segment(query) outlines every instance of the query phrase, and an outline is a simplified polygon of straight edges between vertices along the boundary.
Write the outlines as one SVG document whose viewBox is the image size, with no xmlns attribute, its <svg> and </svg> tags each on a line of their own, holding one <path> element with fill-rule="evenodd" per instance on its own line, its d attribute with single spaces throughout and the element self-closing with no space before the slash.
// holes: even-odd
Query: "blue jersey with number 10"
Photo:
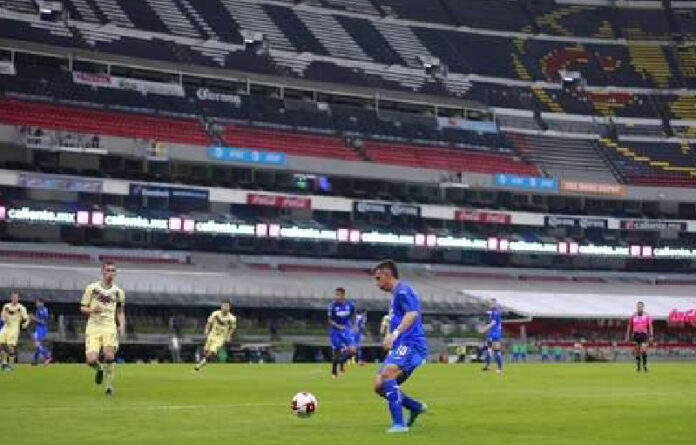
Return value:
<svg viewBox="0 0 696 445">
<path fill-rule="evenodd" d="M 398 327 L 406 313 L 414 311 L 418 313 L 417 317 L 409 328 L 399 334 L 393 345 L 393 349 L 397 349 L 401 345 L 407 345 L 423 352 L 427 352 L 427 346 L 424 328 L 422 322 L 422 316 L 419 298 L 411 286 L 404 282 L 399 281 L 397 285 L 393 290 L 391 309 L 390 332 L 392 332 Z"/>
</svg>

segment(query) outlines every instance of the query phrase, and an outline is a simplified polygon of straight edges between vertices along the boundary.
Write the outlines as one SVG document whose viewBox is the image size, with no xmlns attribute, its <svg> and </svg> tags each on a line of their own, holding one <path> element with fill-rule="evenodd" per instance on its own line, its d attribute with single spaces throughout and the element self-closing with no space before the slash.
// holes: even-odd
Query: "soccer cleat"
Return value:
<svg viewBox="0 0 696 445">
<path fill-rule="evenodd" d="M 502 376 L 503 374 L 504 376 L 504 373 L 502 369 L 496 369 L 496 372 L 497 374 Z"/>
<path fill-rule="evenodd" d="M 394 425 L 385 431 L 388 433 L 407 433 L 409 430 L 409 428 L 401 425 Z"/>
<path fill-rule="evenodd" d="M 487 366 L 485 366 L 480 370 L 484 372 L 489 371 L 489 367 Z"/>
<path fill-rule="evenodd" d="M 110 387 L 108 387 L 105 392 L 105 396 L 110 397 L 112 397 L 114 394 L 114 389 Z"/>
<path fill-rule="evenodd" d="M 422 407 L 420 411 L 409 411 L 409 417 L 407 422 L 407 426 L 409 427 L 413 426 L 413 425 L 418 417 L 422 414 L 426 413 L 427 409 L 427 404 L 423 403 L 422 402 Z"/>
<path fill-rule="evenodd" d="M 101 368 L 100 368 L 96 370 L 94 382 L 95 380 L 95 384 L 99 385 L 102 384 L 104 376 L 104 370 Z"/>
<path fill-rule="evenodd" d="M 52 363 L 53 362 L 53 358 L 51 357 L 47 358 L 43 363 L 44 365 L 48 365 Z"/>
<path fill-rule="evenodd" d="M 648 371 L 648 370 L 647 366 L 645 366 L 644 365 L 643 370 L 646 374 Z"/>
</svg>

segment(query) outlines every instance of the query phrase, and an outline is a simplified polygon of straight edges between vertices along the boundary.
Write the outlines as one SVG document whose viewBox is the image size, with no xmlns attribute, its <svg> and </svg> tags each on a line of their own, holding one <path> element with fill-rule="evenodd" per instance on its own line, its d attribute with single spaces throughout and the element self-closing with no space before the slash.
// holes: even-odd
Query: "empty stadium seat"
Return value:
<svg viewBox="0 0 696 445">
<path fill-rule="evenodd" d="M 366 141 L 364 147 L 368 156 L 374 161 L 380 163 L 430 168 L 453 171 L 464 171 L 486 173 L 510 173 L 526 175 L 539 175 L 536 167 L 509 156 L 494 154 L 479 153 L 457 149 L 426 147 L 415 145 Z"/>
<path fill-rule="evenodd" d="M 357 152 L 347 147 L 339 137 L 325 136 L 288 132 L 275 130 L 234 126 L 226 126 L 223 137 L 227 145 L 233 147 L 262 149 L 283 152 L 291 155 L 312 156 L 357 161 L 361 160 Z"/>
<path fill-rule="evenodd" d="M 92 134 L 98 134 L 147 139 L 204 145 L 209 145 L 210 139 L 198 121 L 104 111 L 100 110 L 72 107 L 50 104 L 26 102 L 14 100 L 0 100 L 0 122 L 15 125 L 26 125 L 51 129 L 61 129 Z"/>
</svg>

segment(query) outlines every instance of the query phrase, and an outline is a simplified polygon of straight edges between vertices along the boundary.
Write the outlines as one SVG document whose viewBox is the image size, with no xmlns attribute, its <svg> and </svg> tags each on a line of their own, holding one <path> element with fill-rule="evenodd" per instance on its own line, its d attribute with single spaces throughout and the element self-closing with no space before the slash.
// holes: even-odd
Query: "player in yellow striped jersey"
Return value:
<svg viewBox="0 0 696 445">
<path fill-rule="evenodd" d="M 237 319 L 231 312 L 231 303 L 226 301 L 221 304 L 221 308 L 213 312 L 209 317 L 205 326 L 206 342 L 204 346 L 204 354 L 200 361 L 195 365 L 194 370 L 199 371 L 206 364 L 209 359 L 213 359 L 217 354 L 218 351 L 226 342 L 229 343 L 237 326 Z"/>
<path fill-rule="evenodd" d="M 3 371 L 8 371 L 12 369 L 10 363 L 13 363 L 16 353 L 16 347 L 19 336 L 20 329 L 26 329 L 30 321 L 26 308 L 19 302 L 20 298 L 18 291 L 11 292 L 11 301 L 3 306 L 0 315 L 3 325 L 0 331 L 0 357 L 1 367 Z"/>
<path fill-rule="evenodd" d="M 86 288 L 81 301 L 81 312 L 88 317 L 85 335 L 85 345 L 86 361 L 89 366 L 95 369 L 95 384 L 101 384 L 106 377 L 106 395 L 110 396 L 114 393 L 113 382 L 115 374 L 114 362 L 119 343 L 119 335 L 122 339 L 125 334 L 125 292 L 113 282 L 117 271 L 114 262 L 105 262 L 102 266 L 102 279 L 89 284 Z M 105 363 L 103 367 L 99 360 L 100 353 L 102 353 Z"/>
</svg>

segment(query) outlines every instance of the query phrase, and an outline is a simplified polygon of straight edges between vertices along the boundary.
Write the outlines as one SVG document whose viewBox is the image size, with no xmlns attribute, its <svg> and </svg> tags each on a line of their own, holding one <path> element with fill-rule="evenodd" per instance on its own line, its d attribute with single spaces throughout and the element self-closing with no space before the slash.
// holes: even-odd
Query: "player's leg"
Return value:
<svg viewBox="0 0 696 445">
<path fill-rule="evenodd" d="M 46 333 L 45 329 L 38 330 L 37 328 L 34 335 L 35 342 L 35 346 L 37 346 L 37 350 L 35 354 L 37 361 L 39 357 L 44 357 L 44 364 L 49 364 L 52 360 L 52 355 L 50 351 L 45 344 Z M 38 355 L 36 355 L 37 351 Z"/>
<path fill-rule="evenodd" d="M 16 342 L 15 344 L 11 343 L 7 343 L 7 353 L 8 357 L 7 359 L 8 363 L 7 365 L 7 369 L 12 369 L 12 364 L 13 366 L 16 362 Z"/>
<path fill-rule="evenodd" d="M 356 355 L 356 351 L 357 351 L 355 346 L 347 346 L 342 349 L 340 360 L 340 364 L 343 369 L 344 364 L 348 361 L 354 356 Z"/>
<path fill-rule="evenodd" d="M 641 356 L 643 368 L 643 371 L 646 372 L 648 371 L 647 366 L 647 353 L 648 345 L 647 341 L 641 344 Z"/>
<path fill-rule="evenodd" d="M 332 362 L 331 375 L 333 379 L 338 378 L 338 370 L 340 362 L 341 356 L 341 352 L 343 345 L 340 335 L 336 331 L 332 331 L 330 337 L 330 342 L 332 350 Z"/>
<path fill-rule="evenodd" d="M 214 362 L 216 358 L 218 348 L 212 349 L 215 345 L 208 344 L 204 349 L 203 354 L 199 362 L 195 365 L 194 370 L 198 372 L 209 362 Z"/>
<path fill-rule="evenodd" d="M 34 365 L 38 364 L 39 359 L 41 355 L 41 343 L 38 339 L 37 337 L 37 333 L 35 332 L 33 336 L 33 342 L 35 349 L 33 355 L 32 361 L 32 365 Z"/>
<path fill-rule="evenodd" d="M 41 354 L 44 358 L 44 365 L 48 365 L 49 364 L 53 361 L 52 352 L 49 350 L 44 341 L 41 341 L 40 346 L 40 350 Z"/>
<path fill-rule="evenodd" d="M 401 429 L 405 431 L 406 429 L 403 416 L 402 402 L 402 398 L 398 383 L 398 379 L 401 374 L 401 370 L 394 363 L 385 363 L 375 379 L 375 392 L 386 399 L 392 420 L 392 428 L 395 432 Z"/>
<path fill-rule="evenodd" d="M 6 342 L 4 338 L 5 337 L 4 333 L 0 333 L 0 367 L 3 371 L 7 369 L 8 363 L 8 357 L 7 346 Z"/>
<path fill-rule="evenodd" d="M 104 346 L 103 350 L 104 362 L 104 377 L 106 388 L 106 395 L 113 395 L 113 382 L 115 378 L 115 358 L 116 346 L 113 344 L 109 344 Z"/>
<path fill-rule="evenodd" d="M 223 346 L 224 342 L 224 338 L 220 338 L 210 335 L 207 339 L 204 347 L 203 356 L 195 366 L 194 369 L 196 371 L 200 371 L 209 361 L 213 361 L 215 358 L 218 350 Z"/>
<path fill-rule="evenodd" d="M 483 349 L 482 355 L 482 359 L 484 363 L 484 367 L 481 369 L 486 372 L 489 368 L 491 361 L 491 356 L 490 349 L 491 351 L 491 346 L 489 341 L 486 341 L 486 342 Z"/>
<path fill-rule="evenodd" d="M 340 332 L 341 355 L 339 359 L 339 364 L 343 373 L 345 364 L 349 359 L 355 355 L 356 351 L 355 345 L 355 341 L 352 331 L 345 330 Z"/>
<path fill-rule="evenodd" d="M 411 426 L 419 415 L 425 412 L 426 405 L 400 391 L 400 386 L 424 360 L 423 356 L 411 350 L 404 345 L 390 353 L 380 371 L 376 377 L 374 389 L 376 393 L 387 400 L 393 426 L 387 432 L 403 432 L 408 430 L 403 423 L 403 408 L 408 409 L 410 413 L 407 426 Z"/>
<path fill-rule="evenodd" d="M 104 372 L 103 367 L 99 360 L 99 355 L 102 348 L 102 337 L 100 334 L 90 333 L 86 333 L 85 338 L 86 364 L 93 369 L 95 372 L 94 382 L 98 385 L 102 383 L 104 376 Z"/>
<path fill-rule="evenodd" d="M 340 349 L 336 349 L 332 347 L 332 371 L 331 369 L 332 378 L 337 378 L 338 374 L 340 358 L 341 357 L 341 353 Z"/>
<path fill-rule="evenodd" d="M 503 359 L 501 351 L 501 344 L 499 340 L 496 340 L 492 342 L 492 348 L 494 352 L 494 355 L 497 367 L 497 371 L 498 373 L 502 373 L 503 369 Z"/>
<path fill-rule="evenodd" d="M 641 343 L 637 340 L 639 339 L 635 338 L 634 355 L 636 363 L 636 371 L 640 372 L 641 368 Z"/>
</svg>

